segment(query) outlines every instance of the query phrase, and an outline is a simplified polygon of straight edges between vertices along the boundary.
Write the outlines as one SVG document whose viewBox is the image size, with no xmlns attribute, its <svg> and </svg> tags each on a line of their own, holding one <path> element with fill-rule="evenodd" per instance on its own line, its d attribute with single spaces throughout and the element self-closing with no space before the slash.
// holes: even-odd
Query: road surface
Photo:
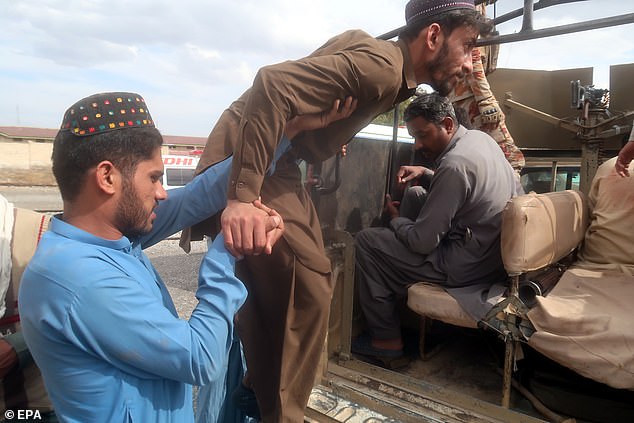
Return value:
<svg viewBox="0 0 634 423">
<path fill-rule="evenodd" d="M 17 207 L 44 212 L 53 212 L 62 210 L 62 200 L 57 187 L 28 187 L 8 186 L 0 185 L 0 194 Z"/>
</svg>

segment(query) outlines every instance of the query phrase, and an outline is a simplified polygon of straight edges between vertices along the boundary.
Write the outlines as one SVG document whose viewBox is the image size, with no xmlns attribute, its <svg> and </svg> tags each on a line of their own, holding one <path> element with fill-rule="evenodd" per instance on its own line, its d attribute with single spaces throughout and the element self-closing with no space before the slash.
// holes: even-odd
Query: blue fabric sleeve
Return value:
<svg viewBox="0 0 634 423">
<path fill-rule="evenodd" d="M 146 248 L 183 229 L 191 226 L 215 214 L 226 206 L 227 191 L 229 175 L 231 167 L 232 157 L 226 159 L 212 166 L 196 177 L 189 183 L 183 187 L 169 190 L 167 199 L 160 202 L 156 210 L 157 217 L 154 222 L 152 231 L 140 239 L 141 245 Z"/>
<path fill-rule="evenodd" d="M 141 245 L 146 248 L 183 229 L 191 226 L 215 214 L 226 207 L 228 183 L 233 157 L 232 155 L 221 162 L 211 166 L 183 187 L 168 190 L 168 198 L 160 203 L 156 210 L 157 217 L 154 222 L 152 231 L 140 239 Z M 277 147 L 273 160 L 267 174 L 272 175 L 275 170 L 275 165 L 282 155 L 291 148 L 290 140 L 284 136 Z"/>
<path fill-rule="evenodd" d="M 277 161 L 280 159 L 283 154 L 290 150 L 291 146 L 290 140 L 284 135 L 281 140 L 275 151 L 274 157 L 272 162 L 266 174 L 268 176 L 273 175 L 275 171 Z"/>
<path fill-rule="evenodd" d="M 225 250 L 223 237 L 219 235 L 203 259 L 200 267 L 199 286 L 196 295 L 199 302 L 188 321 L 179 319 L 133 278 L 123 276 L 121 270 L 104 261 L 102 266 L 94 268 L 94 281 L 78 292 L 71 304 L 63 329 L 65 335 L 70 342 L 116 367 L 137 377 L 147 379 L 165 378 L 196 385 L 205 384 L 223 375 L 230 346 L 234 315 L 246 298 L 246 288 L 233 274 L 235 259 Z"/>
</svg>

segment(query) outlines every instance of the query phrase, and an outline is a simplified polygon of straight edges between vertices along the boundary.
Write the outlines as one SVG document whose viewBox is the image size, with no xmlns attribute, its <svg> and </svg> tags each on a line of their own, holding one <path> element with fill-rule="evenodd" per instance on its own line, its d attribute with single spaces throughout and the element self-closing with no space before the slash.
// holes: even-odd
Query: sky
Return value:
<svg viewBox="0 0 634 423">
<path fill-rule="evenodd" d="M 66 109 L 79 99 L 98 92 L 131 91 L 143 95 L 158 127 L 164 135 L 207 136 L 222 111 L 250 85 L 258 69 L 262 66 L 305 56 L 335 35 L 348 29 L 360 29 L 377 36 L 404 25 L 405 0 L 134 0 L 2 0 L 0 6 L 0 125 L 57 128 Z M 634 63 L 634 24 L 542 39 L 500 45 L 498 68 L 555 70 L 582 67 L 595 67 L 594 85 L 598 88 L 609 88 L 609 65 Z M 634 12 L 634 0 L 588 0 L 534 11 L 534 29 L 566 24 Z M 523 7 L 524 0 L 498 0 L 497 7 L 488 6 L 487 12 L 490 17 Z M 502 35 L 521 30 L 521 17 L 497 26 Z"/>
</svg>

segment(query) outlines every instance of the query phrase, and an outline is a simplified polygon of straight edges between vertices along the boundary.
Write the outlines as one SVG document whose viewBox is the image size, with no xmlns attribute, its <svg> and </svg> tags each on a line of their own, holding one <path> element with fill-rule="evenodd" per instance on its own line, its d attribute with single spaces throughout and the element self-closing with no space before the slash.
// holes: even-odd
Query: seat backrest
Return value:
<svg viewBox="0 0 634 423">
<path fill-rule="evenodd" d="M 572 252 L 582 242 L 588 223 L 588 213 L 585 196 L 581 192 L 573 190 L 550 192 L 541 194 L 531 193 L 516 197 L 508 202 L 503 212 L 501 238 L 502 259 L 506 270 L 510 275 L 516 275 L 530 271 L 537 270 L 556 262 Z"/>
</svg>

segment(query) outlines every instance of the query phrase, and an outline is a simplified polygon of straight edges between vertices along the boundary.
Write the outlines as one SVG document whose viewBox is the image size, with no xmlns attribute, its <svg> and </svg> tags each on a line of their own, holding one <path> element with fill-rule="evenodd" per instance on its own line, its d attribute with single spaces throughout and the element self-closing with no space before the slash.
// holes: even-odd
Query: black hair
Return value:
<svg viewBox="0 0 634 423">
<path fill-rule="evenodd" d="M 456 29 L 460 27 L 472 27 L 477 28 L 480 35 L 483 36 L 489 35 L 493 29 L 492 21 L 474 9 L 458 9 L 448 11 L 443 13 L 422 19 L 406 26 L 399 35 L 400 38 L 410 41 L 418 37 L 420 31 L 433 23 L 439 24 L 444 35 L 448 37 Z"/>
<path fill-rule="evenodd" d="M 422 117 L 428 121 L 439 126 L 446 117 L 451 117 L 456 123 L 457 120 L 453 106 L 449 99 L 440 95 L 436 92 L 419 94 L 407 107 L 404 112 L 404 121 L 407 122 L 417 117 Z"/>
<path fill-rule="evenodd" d="M 454 106 L 454 110 L 457 120 L 458 123 L 468 129 L 473 129 L 473 126 L 469 117 L 468 111 L 464 108 Z"/>
<path fill-rule="evenodd" d="M 67 201 L 75 200 L 81 189 L 86 172 L 102 161 L 107 160 L 112 162 L 115 167 L 127 177 L 132 176 L 139 162 L 150 159 L 163 142 L 162 136 L 156 128 L 132 128 L 120 129 L 89 136 L 77 136 L 66 130 L 60 130 L 54 140 L 52 156 L 53 172 L 60 190 L 62 198 Z"/>
</svg>

